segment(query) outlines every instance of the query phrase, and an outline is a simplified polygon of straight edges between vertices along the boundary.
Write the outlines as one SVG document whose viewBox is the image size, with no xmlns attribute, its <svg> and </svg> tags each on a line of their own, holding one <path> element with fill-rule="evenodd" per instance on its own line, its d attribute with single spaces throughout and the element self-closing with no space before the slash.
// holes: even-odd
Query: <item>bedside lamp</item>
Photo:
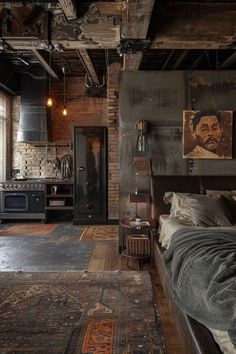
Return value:
<svg viewBox="0 0 236 354">
<path fill-rule="evenodd" d="M 129 195 L 129 199 L 130 203 L 135 203 L 135 218 L 139 218 L 140 216 L 138 214 L 138 203 L 148 203 L 150 200 L 150 195 L 147 193 L 138 193 L 136 194 L 131 194 Z"/>
</svg>

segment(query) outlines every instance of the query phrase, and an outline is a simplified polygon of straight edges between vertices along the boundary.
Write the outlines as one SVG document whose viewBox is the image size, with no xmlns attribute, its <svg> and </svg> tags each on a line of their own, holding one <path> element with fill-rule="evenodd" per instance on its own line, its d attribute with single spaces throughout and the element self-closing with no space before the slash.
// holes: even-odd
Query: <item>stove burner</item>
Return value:
<svg viewBox="0 0 236 354">
<path fill-rule="evenodd" d="M 44 185 L 42 181 L 41 182 L 36 180 L 35 181 L 31 180 L 33 181 L 15 181 L 17 180 L 13 181 L 0 182 L 0 191 L 43 191 L 44 189 Z"/>
</svg>

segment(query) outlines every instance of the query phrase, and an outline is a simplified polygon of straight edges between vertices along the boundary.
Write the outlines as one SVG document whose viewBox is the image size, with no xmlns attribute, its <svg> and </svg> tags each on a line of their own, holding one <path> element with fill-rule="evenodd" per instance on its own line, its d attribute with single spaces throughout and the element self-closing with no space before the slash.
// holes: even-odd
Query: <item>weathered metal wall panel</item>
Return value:
<svg viewBox="0 0 236 354">
<path fill-rule="evenodd" d="M 233 147 L 233 160 L 190 160 L 182 158 L 182 132 L 183 110 L 192 109 L 192 99 L 195 98 L 195 110 L 236 110 L 236 71 L 201 71 L 189 72 L 174 71 L 170 72 L 123 72 L 121 76 L 120 89 L 120 135 L 119 139 L 120 153 L 120 217 L 133 215 L 134 206 L 129 203 L 129 193 L 133 193 L 137 187 L 141 190 L 148 190 L 149 184 L 147 177 L 136 176 L 133 165 L 137 135 L 135 125 L 138 120 L 147 120 L 151 125 L 147 140 L 147 148 L 146 157 L 151 158 L 153 174 L 162 175 L 185 175 L 189 174 L 210 175 L 236 175 L 236 143 Z M 234 126 L 233 141 L 236 137 L 236 131 Z"/>
<path fill-rule="evenodd" d="M 182 129 L 181 120 L 183 107 L 186 107 L 187 98 L 186 83 L 186 75 L 182 72 L 124 72 L 121 77 L 120 88 L 120 185 L 120 216 L 129 215 L 133 215 L 135 206 L 129 203 L 129 193 L 133 193 L 137 187 L 139 191 L 148 191 L 150 182 L 149 177 L 144 177 L 135 175 L 133 160 L 135 153 L 137 134 L 135 126 L 137 121 L 142 120 L 147 120 L 150 124 L 150 130 L 147 137 L 147 151 L 146 156 L 151 159 L 153 173 L 158 174 L 186 174 L 186 166 L 187 162 L 179 158 L 181 151 L 181 137 Z"/>
</svg>

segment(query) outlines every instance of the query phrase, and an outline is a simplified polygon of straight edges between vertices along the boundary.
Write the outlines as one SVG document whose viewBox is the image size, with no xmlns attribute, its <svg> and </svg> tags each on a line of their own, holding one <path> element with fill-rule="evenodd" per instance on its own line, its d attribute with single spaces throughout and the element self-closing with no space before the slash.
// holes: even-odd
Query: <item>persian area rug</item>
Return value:
<svg viewBox="0 0 236 354">
<path fill-rule="evenodd" d="M 54 231 L 57 226 L 56 224 L 43 224 L 39 223 L 31 224 L 33 223 L 28 223 L 26 224 L 5 225 L 3 225 L 3 229 L 1 228 L 0 232 L 0 236 L 39 236 L 41 237 L 48 236 Z"/>
<path fill-rule="evenodd" d="M 36 236 L 40 237 L 51 236 L 76 236 L 80 237 L 81 232 L 84 228 L 77 225 L 74 225 L 70 223 L 66 224 L 52 224 L 30 223 L 19 223 L 15 224 L 10 224 L 0 225 L 0 237 L 11 236 L 15 237 L 30 236 Z"/>
<path fill-rule="evenodd" d="M 150 278 L 148 272 L 120 272 L 99 272 L 91 273 L 87 272 L 65 273 L 0 273 L 0 343 L 1 353 L 13 353 L 62 354 L 118 354 L 139 353 L 146 354 L 150 353 L 161 354 L 166 353 L 165 346 L 161 330 L 159 317 L 154 303 Z"/>
<path fill-rule="evenodd" d="M 104 241 L 118 241 L 119 237 L 119 225 L 102 225 L 96 226 L 98 225 L 94 225 L 90 226 L 86 226 L 81 235 L 81 240 L 85 240 Z"/>
</svg>

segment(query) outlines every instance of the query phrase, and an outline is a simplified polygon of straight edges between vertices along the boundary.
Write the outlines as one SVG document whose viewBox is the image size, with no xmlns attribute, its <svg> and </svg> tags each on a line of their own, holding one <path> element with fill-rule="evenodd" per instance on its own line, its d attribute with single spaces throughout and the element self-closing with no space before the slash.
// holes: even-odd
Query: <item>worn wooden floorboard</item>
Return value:
<svg viewBox="0 0 236 354">
<path fill-rule="evenodd" d="M 183 348 L 180 337 L 177 331 L 176 326 L 172 318 L 168 305 L 168 301 L 163 292 L 160 282 L 157 270 L 148 263 L 145 263 L 141 265 L 143 270 L 149 271 L 152 281 L 154 296 L 158 305 L 158 309 L 160 314 L 162 328 L 168 352 L 168 354 L 183 354 Z M 98 242 L 95 247 L 90 261 L 88 267 L 87 271 L 102 271 L 127 270 L 125 271 L 139 270 L 138 262 L 134 260 L 129 260 L 129 266 L 127 266 L 127 259 L 119 254 L 118 247 L 118 242 Z"/>
</svg>

